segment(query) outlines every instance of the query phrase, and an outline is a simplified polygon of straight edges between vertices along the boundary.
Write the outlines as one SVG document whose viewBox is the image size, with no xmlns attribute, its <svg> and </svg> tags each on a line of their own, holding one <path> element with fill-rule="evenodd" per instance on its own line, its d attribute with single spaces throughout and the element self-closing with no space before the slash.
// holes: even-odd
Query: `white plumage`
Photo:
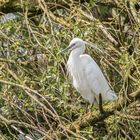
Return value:
<svg viewBox="0 0 140 140">
<path fill-rule="evenodd" d="M 77 38 L 74 38 L 70 43 L 68 47 L 61 52 L 64 52 L 69 49 L 73 50 L 71 52 L 67 63 L 68 67 L 68 71 L 71 77 L 72 77 L 72 81 L 73 85 L 77 91 L 81 94 L 83 98 L 93 104 L 96 100 L 98 104 L 99 102 L 99 94 L 101 94 L 103 102 L 104 101 L 108 101 L 108 100 L 112 101 L 116 99 L 117 97 L 115 93 L 111 89 L 108 84 L 108 83 L 101 70 L 97 64 L 89 55 L 85 54 L 83 54 L 85 50 L 85 46 L 86 42 L 81 39 Z"/>
</svg>

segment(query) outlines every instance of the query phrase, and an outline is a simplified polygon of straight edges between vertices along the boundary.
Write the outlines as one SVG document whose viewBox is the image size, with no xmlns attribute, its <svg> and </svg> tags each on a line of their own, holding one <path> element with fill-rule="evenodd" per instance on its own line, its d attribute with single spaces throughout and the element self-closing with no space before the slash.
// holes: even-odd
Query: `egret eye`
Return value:
<svg viewBox="0 0 140 140">
<path fill-rule="evenodd" d="M 75 46 L 77 44 L 75 43 L 74 42 L 72 46 Z"/>
</svg>

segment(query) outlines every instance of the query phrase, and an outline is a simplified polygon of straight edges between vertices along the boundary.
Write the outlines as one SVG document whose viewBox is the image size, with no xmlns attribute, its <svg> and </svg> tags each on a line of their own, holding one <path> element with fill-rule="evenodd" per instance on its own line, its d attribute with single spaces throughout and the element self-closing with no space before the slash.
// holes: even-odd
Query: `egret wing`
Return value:
<svg viewBox="0 0 140 140">
<path fill-rule="evenodd" d="M 85 54 L 81 56 L 81 61 L 83 65 L 83 69 L 85 77 L 89 85 L 89 86 L 93 93 L 97 95 L 98 97 L 100 93 L 104 94 L 104 93 L 108 91 L 106 90 L 110 90 L 110 88 L 105 77 L 104 76 L 101 70 L 95 61 L 88 55 Z"/>
</svg>

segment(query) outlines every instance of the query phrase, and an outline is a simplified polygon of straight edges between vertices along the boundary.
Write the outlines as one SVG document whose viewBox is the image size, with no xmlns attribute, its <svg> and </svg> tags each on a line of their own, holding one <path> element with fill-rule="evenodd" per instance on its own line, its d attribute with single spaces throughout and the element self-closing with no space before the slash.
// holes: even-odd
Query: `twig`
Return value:
<svg viewBox="0 0 140 140">
<path fill-rule="evenodd" d="M 45 134 L 45 133 L 41 131 L 36 127 L 24 122 L 20 122 L 15 120 L 9 120 L 5 118 L 5 117 L 0 114 L 0 119 L 2 124 L 3 123 L 9 125 L 9 126 L 14 125 L 18 125 L 23 126 L 23 125 L 29 128 L 33 129 L 43 135 Z"/>
<path fill-rule="evenodd" d="M 15 64 L 19 63 L 17 64 L 27 65 L 28 62 L 27 61 L 23 62 L 19 61 L 16 61 L 9 59 L 0 58 L 0 62 L 11 63 L 11 64 Z"/>
<path fill-rule="evenodd" d="M 16 126 L 12 125 L 11 126 L 12 128 L 22 135 L 27 139 L 25 140 L 34 140 L 29 136 L 27 135 L 18 128 Z"/>
<path fill-rule="evenodd" d="M 121 96 L 119 101 L 117 101 L 117 104 L 115 103 L 107 108 L 106 106 L 105 109 L 104 113 L 94 112 L 89 113 L 81 117 L 77 120 L 71 124 L 67 125 L 66 126 L 66 130 L 69 130 L 74 131 L 78 128 L 77 127 L 79 128 L 79 126 L 81 130 L 82 129 L 86 127 L 91 125 L 91 124 L 93 125 L 98 122 L 101 121 L 102 121 L 108 117 L 115 114 L 115 110 L 120 111 L 124 106 L 128 106 L 129 104 L 133 102 L 133 100 L 130 102 L 126 101 L 126 103 L 123 97 L 122 98 Z M 137 95 L 139 91 L 140 90 L 136 91 L 136 94 L 132 93 L 129 95 L 133 98 L 135 98 L 136 95 L 137 97 Z M 49 133 L 47 134 L 39 140 L 47 140 L 48 136 L 49 138 Z M 62 135 L 63 135 L 62 133 L 58 132 L 57 131 L 57 136 Z M 56 133 L 54 132 L 50 134 L 52 135 L 50 136 L 54 136 Z"/>
<path fill-rule="evenodd" d="M 130 5 L 129 6 L 128 8 L 130 9 L 128 9 L 130 13 L 130 14 L 138 26 L 140 22 L 140 20 L 137 16 L 136 10 L 134 8 L 134 2 L 130 1 L 128 1 L 126 2 Z"/>
<path fill-rule="evenodd" d="M 42 107 L 44 108 L 46 112 L 50 113 L 54 119 L 57 119 L 60 123 L 61 125 L 61 122 L 57 113 L 46 99 L 35 90 L 32 89 L 23 85 L 22 85 L 15 83 L 3 80 L 0 79 L 0 83 L 6 84 L 14 86 L 21 88 L 26 92 L 29 97 L 30 97 L 35 101 Z M 46 103 L 50 106 L 53 111 L 53 112 L 49 109 L 42 103 L 39 101 L 37 97 L 38 96 L 42 98 L 42 99 L 46 101 Z M 30 92 L 34 93 L 35 95 L 32 95 Z M 36 94 L 37 96 L 35 96 Z"/>
<path fill-rule="evenodd" d="M 98 23 L 97 27 L 102 30 L 102 31 L 104 34 L 110 41 L 112 43 L 116 46 L 118 46 L 118 43 L 112 36 L 105 28 L 100 22 L 100 21 L 97 20 L 97 19 L 90 15 L 86 13 L 82 10 L 79 10 L 81 13 L 83 15 L 89 19 L 89 20 L 93 21 L 97 21 Z"/>
<path fill-rule="evenodd" d="M 104 107 L 105 111 L 104 109 L 104 113 L 101 114 L 100 112 L 92 112 L 85 115 L 84 114 L 84 118 L 83 115 L 81 119 L 81 117 L 77 120 L 71 124 L 68 124 L 66 127 L 66 129 L 73 131 L 75 131 L 77 127 L 81 127 L 79 128 L 82 129 L 91 125 L 93 125 L 98 122 L 101 121 L 102 121 L 108 117 L 115 114 L 115 110 L 120 111 L 124 106 L 128 106 L 129 104 L 133 102 L 134 101 L 128 102 L 123 102 L 125 101 L 123 97 L 120 97 L 120 98 L 119 102 L 118 100 L 116 105 L 116 103 L 110 104 L 112 105 L 108 107 Z M 40 139 L 41 140 L 48 140 L 45 138 L 47 138 L 49 134 L 47 134 L 47 135 Z M 62 134 L 57 132 L 57 135 L 62 135 Z M 55 131 L 54 134 L 52 132 L 51 135 L 52 136 L 55 134 Z"/>
<path fill-rule="evenodd" d="M 53 20 L 59 22 L 57 23 L 61 23 L 61 25 L 63 25 L 67 27 L 70 27 L 70 24 L 66 22 L 63 18 L 55 16 L 49 9 L 48 11 L 47 5 L 46 5 L 44 0 L 38 0 L 39 5 L 44 12 L 45 12 L 48 17 L 50 16 Z"/>
</svg>

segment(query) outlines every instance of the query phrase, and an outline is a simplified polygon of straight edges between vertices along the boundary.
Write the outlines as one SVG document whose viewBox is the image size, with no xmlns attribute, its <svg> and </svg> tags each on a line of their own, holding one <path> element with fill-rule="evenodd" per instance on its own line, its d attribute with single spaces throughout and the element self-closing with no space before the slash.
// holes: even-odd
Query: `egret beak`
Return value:
<svg viewBox="0 0 140 140">
<path fill-rule="evenodd" d="M 69 45 L 68 47 L 64 49 L 60 52 L 57 54 L 62 54 L 73 47 L 73 45 Z"/>
</svg>

